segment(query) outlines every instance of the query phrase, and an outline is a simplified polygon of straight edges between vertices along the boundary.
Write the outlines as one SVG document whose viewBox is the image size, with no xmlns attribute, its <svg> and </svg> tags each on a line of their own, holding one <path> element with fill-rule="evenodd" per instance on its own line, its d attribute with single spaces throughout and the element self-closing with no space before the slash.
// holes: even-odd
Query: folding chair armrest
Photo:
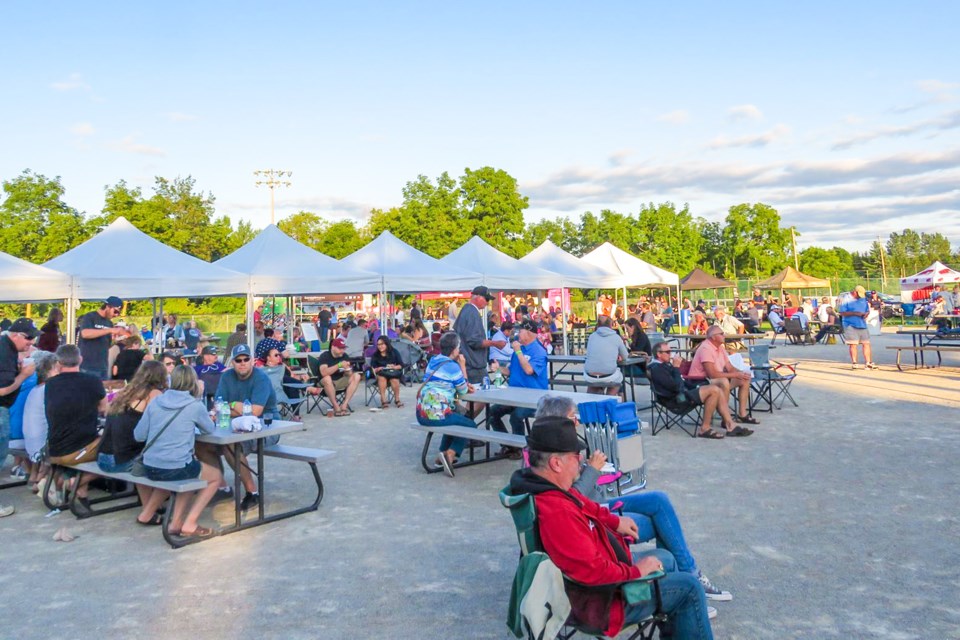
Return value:
<svg viewBox="0 0 960 640">
<path fill-rule="evenodd" d="M 656 571 L 637 579 L 623 583 L 621 588 L 625 599 L 628 604 L 633 604 L 645 601 L 650 600 L 652 596 L 651 591 L 651 583 L 661 578 L 665 575 L 663 571 Z"/>
</svg>

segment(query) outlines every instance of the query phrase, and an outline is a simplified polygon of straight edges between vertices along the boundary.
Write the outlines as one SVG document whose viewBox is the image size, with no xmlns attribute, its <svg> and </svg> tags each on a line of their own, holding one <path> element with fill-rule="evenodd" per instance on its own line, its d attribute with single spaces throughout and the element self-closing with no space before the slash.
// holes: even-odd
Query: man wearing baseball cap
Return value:
<svg viewBox="0 0 960 640">
<path fill-rule="evenodd" d="M 10 434 L 10 419 L 9 412 L 19 394 L 21 385 L 34 373 L 34 364 L 20 364 L 18 353 L 30 351 L 39 332 L 29 319 L 19 318 L 10 325 L 6 332 L 0 335 L 0 467 L 6 459 Z M 15 511 L 14 507 L 0 504 L 0 517 L 12 515 Z"/>
<path fill-rule="evenodd" d="M 509 377 L 507 385 L 514 388 L 549 389 L 547 352 L 537 338 L 538 324 L 528 318 L 519 324 L 520 329 L 518 339 L 512 343 L 513 352 L 507 372 Z M 525 435 L 524 421 L 534 415 L 535 409 L 522 408 L 495 404 L 489 408 L 490 424 L 494 430 L 506 432 L 502 417 L 509 415 L 512 433 L 520 435 Z M 500 453 L 512 459 L 520 459 L 521 450 L 503 446 Z"/>
<path fill-rule="evenodd" d="M 359 387 L 362 377 L 360 373 L 353 370 L 352 366 L 346 354 L 346 342 L 342 337 L 338 337 L 331 341 L 329 349 L 320 355 L 318 368 L 321 380 L 321 385 L 324 390 L 332 408 L 328 413 L 328 417 L 342 417 L 348 415 L 350 411 L 349 404 L 354 394 Z M 337 392 L 345 392 L 343 403 L 338 403 L 336 398 Z"/>
<path fill-rule="evenodd" d="M 666 575 L 659 580 L 662 603 L 671 637 L 712 639 L 705 594 L 696 576 L 687 572 L 677 572 L 675 559 L 667 550 L 658 549 L 630 554 L 629 542 L 638 538 L 636 523 L 630 517 L 618 516 L 582 495 L 572 486 L 578 476 L 585 446 L 577 435 L 575 423 L 567 417 L 550 417 L 536 419 L 527 441 L 530 467 L 513 472 L 508 491 L 513 495 L 529 494 L 533 497 L 537 513 L 538 532 L 545 552 L 569 581 L 564 582 L 576 618 L 581 622 L 602 629 L 605 636 L 616 637 L 624 625 L 638 622 L 653 613 L 656 603 L 651 600 L 627 605 L 619 589 L 611 600 L 609 590 L 596 588 L 637 579 L 655 571 L 665 571 Z"/>
<path fill-rule="evenodd" d="M 869 304 L 865 298 L 865 288 L 861 285 L 857 285 L 846 300 L 840 305 L 838 314 L 841 318 L 843 329 L 843 337 L 848 347 L 851 361 L 851 368 L 856 370 L 862 367 L 858 364 L 857 345 L 861 346 L 865 363 L 866 369 L 878 369 L 872 360 L 872 355 L 869 332 L 867 328 L 866 319 L 870 310 Z"/>
<path fill-rule="evenodd" d="M 461 339 L 461 351 L 465 357 L 468 383 L 480 384 L 487 370 L 488 355 L 490 347 L 504 348 L 507 341 L 487 339 L 486 324 L 483 311 L 493 297 L 488 288 L 481 285 L 472 289 L 470 301 L 460 311 L 455 323 L 454 330 Z"/>
<path fill-rule="evenodd" d="M 120 315 L 123 304 L 123 300 L 115 296 L 109 296 L 98 310 L 92 311 L 80 317 L 78 324 L 78 345 L 82 359 L 81 370 L 96 376 L 103 380 L 109 379 L 108 364 L 108 354 L 112 336 L 125 336 L 129 334 L 123 327 L 114 327 L 112 319 Z"/>
</svg>

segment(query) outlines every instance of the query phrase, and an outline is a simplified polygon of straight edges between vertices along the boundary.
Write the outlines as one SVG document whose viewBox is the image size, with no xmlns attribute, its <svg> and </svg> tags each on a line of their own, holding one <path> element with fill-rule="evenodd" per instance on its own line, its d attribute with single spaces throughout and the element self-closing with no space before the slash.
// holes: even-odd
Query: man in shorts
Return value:
<svg viewBox="0 0 960 640">
<path fill-rule="evenodd" d="M 865 297 L 865 288 L 861 285 L 857 285 L 851 293 L 849 298 L 840 305 L 838 314 L 842 321 L 844 339 L 849 349 L 852 369 L 856 370 L 862 368 L 858 363 L 857 348 L 859 344 L 862 350 L 866 368 L 871 370 L 878 368 L 872 360 L 872 353 L 869 332 L 867 328 L 866 319 L 870 310 L 869 304 Z"/>
<path fill-rule="evenodd" d="M 352 366 L 346 354 L 346 341 L 342 338 L 338 337 L 331 342 L 329 350 L 322 353 L 319 359 L 319 372 L 322 386 L 333 409 L 327 413 L 328 417 L 340 417 L 348 415 L 350 411 L 349 407 L 350 401 L 358 388 L 362 379 L 361 374 L 353 370 Z M 336 397 L 338 392 L 346 391 L 343 403 L 338 403 Z"/>
<path fill-rule="evenodd" d="M 710 439 L 721 439 L 725 437 L 724 431 L 718 431 L 711 428 L 711 423 L 714 411 L 718 411 L 721 415 L 724 425 L 732 425 L 733 421 L 726 398 L 728 393 L 719 386 L 711 384 L 699 386 L 692 385 L 683 380 L 679 368 L 681 361 L 680 356 L 673 356 L 670 344 L 666 342 L 659 342 L 654 348 L 654 360 L 648 367 L 648 374 L 658 401 L 670 410 L 679 413 L 698 405 L 703 405 L 703 422 L 697 436 Z M 738 426 L 740 436 L 745 431 L 753 431 Z"/>
</svg>

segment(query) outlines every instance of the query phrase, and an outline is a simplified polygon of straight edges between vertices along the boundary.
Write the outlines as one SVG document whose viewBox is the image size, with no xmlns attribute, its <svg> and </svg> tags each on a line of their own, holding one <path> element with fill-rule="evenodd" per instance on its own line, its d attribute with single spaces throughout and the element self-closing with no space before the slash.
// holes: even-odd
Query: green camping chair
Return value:
<svg viewBox="0 0 960 640">
<path fill-rule="evenodd" d="M 499 494 L 501 504 L 510 510 L 517 533 L 521 554 L 510 597 L 507 625 L 516 637 L 531 640 L 548 637 L 546 632 L 541 636 L 535 635 L 528 618 L 530 611 L 524 599 L 540 565 L 546 563 L 549 570 L 561 575 L 563 584 L 574 582 L 561 574 L 543 550 L 537 527 L 537 516 L 534 498 L 530 494 L 511 495 L 506 486 Z M 603 639 L 603 630 L 585 626 L 570 615 L 570 605 L 564 593 L 548 601 L 536 604 L 534 614 L 539 620 L 538 628 L 543 628 L 554 634 L 549 637 L 567 640 L 579 632 Z M 658 579 L 664 576 L 663 572 L 655 572 L 640 579 L 618 585 L 627 604 L 639 603 L 654 598 L 656 602 L 655 614 L 639 623 L 635 632 L 629 636 L 629 640 L 651 640 L 655 630 L 667 619 L 663 612 Z"/>
</svg>

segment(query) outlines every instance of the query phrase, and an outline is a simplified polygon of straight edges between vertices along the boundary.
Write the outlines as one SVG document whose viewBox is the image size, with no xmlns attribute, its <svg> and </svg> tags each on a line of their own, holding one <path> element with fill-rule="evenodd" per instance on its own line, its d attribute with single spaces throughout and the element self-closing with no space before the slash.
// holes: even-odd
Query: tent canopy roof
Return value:
<svg viewBox="0 0 960 640">
<path fill-rule="evenodd" d="M 478 271 L 482 276 L 482 283 L 492 289 L 499 290 L 538 289 L 546 289 L 560 286 L 562 279 L 561 275 L 527 264 L 508 255 L 491 246 L 478 236 L 473 236 L 469 241 L 440 260 L 441 263 L 462 269 Z"/>
<path fill-rule="evenodd" d="M 682 290 L 695 290 L 716 289 L 729 288 L 736 287 L 733 283 L 710 274 L 699 268 L 695 268 L 680 280 L 680 286 Z"/>
<path fill-rule="evenodd" d="M 650 264 L 643 260 L 607 242 L 605 242 L 594 250 L 583 256 L 583 260 L 614 273 L 620 273 L 623 278 L 623 286 L 677 286 L 679 279 L 676 274 Z"/>
<path fill-rule="evenodd" d="M 754 285 L 756 288 L 765 289 L 792 289 L 815 288 L 830 288 L 831 284 L 828 280 L 807 275 L 800 272 L 792 267 L 788 267 L 775 275 L 765 280 Z"/>
<path fill-rule="evenodd" d="M 229 255 L 213 264 L 249 275 L 252 293 L 256 295 L 278 294 L 289 295 L 376 292 L 380 290 L 381 277 L 375 273 L 347 267 L 335 259 L 312 249 L 288 236 L 275 225 L 271 224 L 248 243 Z"/>
<path fill-rule="evenodd" d="M 0 252 L 0 302 L 32 302 L 62 300 L 70 297 L 71 279 L 69 275 L 43 266 L 37 265 L 5 253 Z"/>
<path fill-rule="evenodd" d="M 901 288 L 907 288 L 911 289 L 922 288 L 939 284 L 960 282 L 960 273 L 948 267 L 939 261 L 935 261 L 931 266 L 915 274 L 901 279 Z"/>
<path fill-rule="evenodd" d="M 245 294 L 248 287 L 248 276 L 209 263 L 174 249 L 140 231 L 121 216 L 91 239 L 47 262 L 44 266 L 73 276 L 73 297 L 77 299 L 104 299 L 112 294 L 127 299 L 142 299 L 156 297 L 198 297 Z"/>
<path fill-rule="evenodd" d="M 623 276 L 618 272 L 613 272 L 604 268 L 578 258 L 562 250 L 550 241 L 547 240 L 520 260 L 522 263 L 559 274 L 562 279 L 562 285 L 566 287 L 589 288 L 617 288 L 623 286 Z"/>
<path fill-rule="evenodd" d="M 340 261 L 346 267 L 374 272 L 382 278 L 384 291 L 389 292 L 414 292 L 444 290 L 470 290 L 481 282 L 482 275 L 474 271 L 462 269 L 442 262 L 406 244 L 388 231 L 384 231 L 377 238 Z"/>
</svg>

